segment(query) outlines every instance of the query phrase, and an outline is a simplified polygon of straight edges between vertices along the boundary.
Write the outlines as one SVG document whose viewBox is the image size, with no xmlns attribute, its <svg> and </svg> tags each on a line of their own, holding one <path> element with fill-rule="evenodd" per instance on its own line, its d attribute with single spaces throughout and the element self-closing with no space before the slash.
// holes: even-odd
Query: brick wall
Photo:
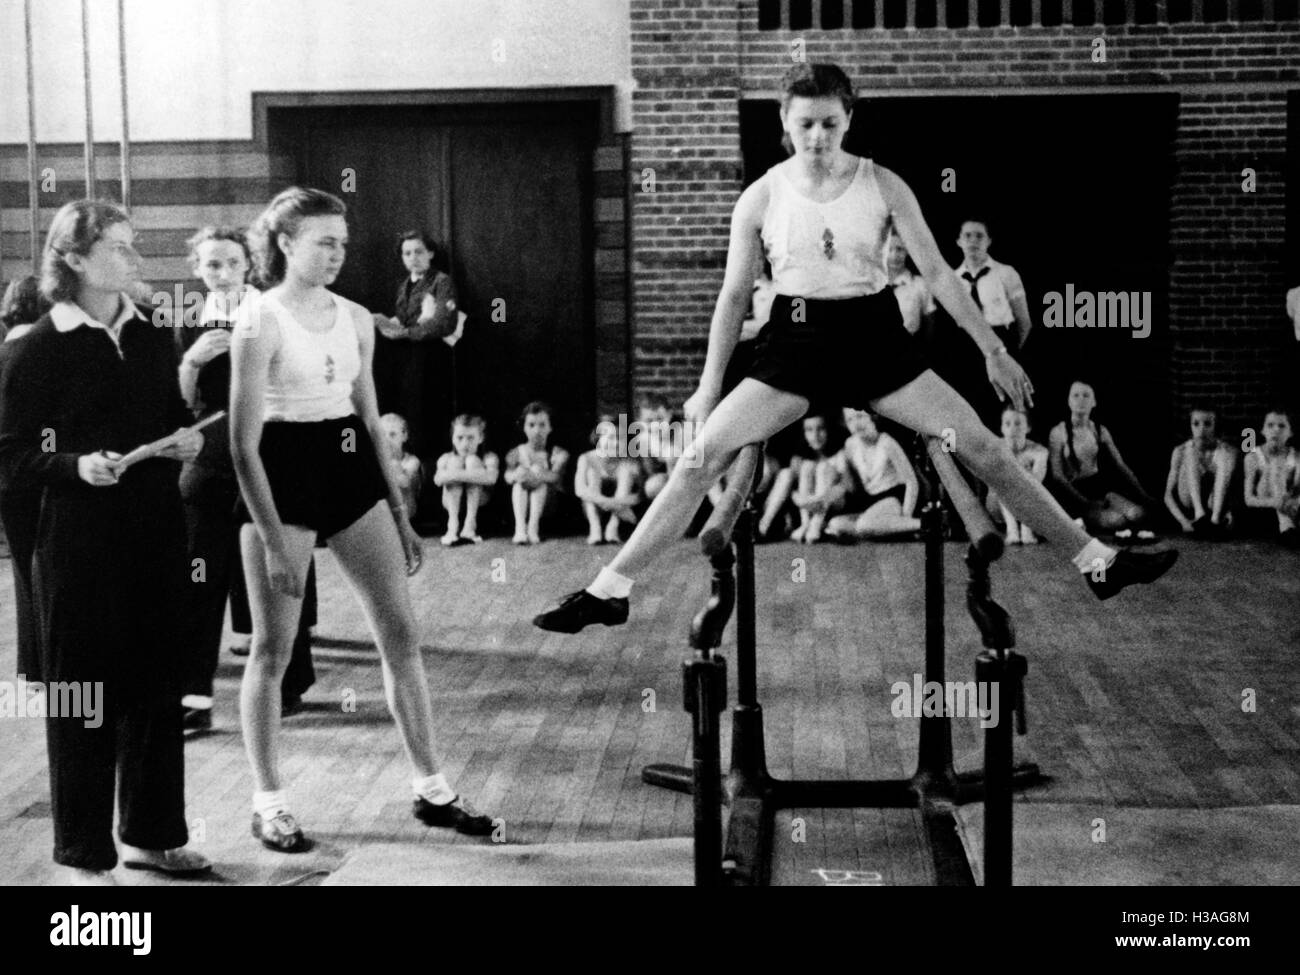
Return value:
<svg viewBox="0 0 1300 975">
<path fill-rule="evenodd" d="M 759 29 L 759 0 L 632 0 L 632 63 L 638 89 L 634 106 L 633 181 L 644 167 L 661 176 L 654 194 L 634 189 L 635 385 L 682 399 L 695 387 L 725 258 L 727 218 L 740 187 L 739 98 L 774 98 L 797 41 L 810 60 L 831 60 L 843 66 L 860 88 L 882 92 L 951 95 L 1032 89 L 1038 93 L 1061 90 L 1177 92 L 1180 100 L 1171 203 L 1170 322 L 1171 411 L 1180 415 L 1190 401 L 1209 396 L 1234 418 L 1258 417 L 1277 391 L 1272 382 L 1278 358 L 1292 355 L 1281 299 L 1296 270 L 1284 268 L 1287 92 L 1300 90 L 1300 27 L 1293 4 L 1171 4 L 1136 4 L 1155 9 L 1155 20 L 1190 16 L 1192 23 L 1099 23 L 1135 5 L 1096 4 L 1099 22 L 1091 26 L 853 29 L 859 0 L 843 2 L 843 29 Z M 764 16 L 786 26 L 807 7 L 813 25 L 821 25 L 820 4 L 785 0 L 764 7 Z M 916 24 L 917 1 L 872 5 L 870 22 L 883 24 L 885 11 L 905 11 Z M 1010 11 L 1029 12 L 1036 24 L 1045 6 L 1001 3 L 1002 22 Z M 1274 17 L 1289 21 L 1200 23 L 1218 16 Z M 1256 170 L 1257 192 L 1242 192 L 1242 169 Z M 1106 62 L 1093 61 L 1093 40 L 1106 41 Z M 939 2 L 936 19 L 942 24 L 951 4 Z M 980 8 L 1000 9 L 971 3 L 973 24 Z"/>
</svg>

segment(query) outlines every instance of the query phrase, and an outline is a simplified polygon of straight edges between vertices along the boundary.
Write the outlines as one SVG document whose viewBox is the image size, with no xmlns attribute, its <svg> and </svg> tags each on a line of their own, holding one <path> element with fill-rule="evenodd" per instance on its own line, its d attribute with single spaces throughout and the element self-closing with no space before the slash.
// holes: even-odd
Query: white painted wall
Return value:
<svg viewBox="0 0 1300 975">
<path fill-rule="evenodd" d="M 133 141 L 250 139 L 252 92 L 582 86 L 618 86 L 625 93 L 631 89 L 629 0 L 125 0 L 130 132 Z M 80 0 L 32 0 L 38 141 L 80 143 L 85 135 Z M 117 0 L 89 0 L 95 140 L 114 141 L 120 136 Z M 0 0 L 0 144 L 26 142 L 27 122 L 23 0 Z"/>
</svg>

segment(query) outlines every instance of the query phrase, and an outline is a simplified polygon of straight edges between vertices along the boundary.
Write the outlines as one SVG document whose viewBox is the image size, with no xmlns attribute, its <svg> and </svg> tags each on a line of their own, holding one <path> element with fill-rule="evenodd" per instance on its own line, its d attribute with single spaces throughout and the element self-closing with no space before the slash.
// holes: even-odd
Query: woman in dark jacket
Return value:
<svg viewBox="0 0 1300 975">
<path fill-rule="evenodd" d="M 239 489 L 230 452 L 228 419 L 219 419 L 204 428 L 205 443 L 199 455 L 181 468 L 180 487 L 185 509 L 191 571 L 187 621 L 191 636 L 185 641 L 188 658 L 182 680 L 185 729 L 206 730 L 212 727 L 213 691 L 228 600 L 234 633 L 251 635 L 252 622 L 239 550 L 239 522 L 235 515 Z M 191 266 L 208 291 L 194 326 L 201 332 L 195 341 L 177 343 L 188 347 L 180 362 L 180 391 L 199 420 L 229 409 L 231 375 L 230 332 L 242 302 L 258 293 L 246 284 L 252 260 L 243 232 L 210 226 L 200 229 L 189 242 Z M 314 562 L 307 577 L 307 594 L 289 667 L 282 683 L 282 714 L 290 714 L 301 708 L 301 697 L 314 683 L 310 627 L 317 621 Z M 190 321 L 178 322 L 178 337 L 186 334 Z"/>
<path fill-rule="evenodd" d="M 46 723 L 56 862 L 70 868 L 75 883 L 111 884 L 118 856 L 112 834 L 116 791 L 126 866 L 191 875 L 211 869 L 205 857 L 184 848 L 188 838 L 184 809 L 182 729 L 176 689 L 184 589 L 188 574 L 177 462 L 192 459 L 202 447 L 202 434 L 176 430 L 190 421 L 179 392 L 172 336 L 139 311 L 125 293 L 139 282 L 139 259 L 126 213 L 113 204 L 79 200 L 61 207 L 51 225 L 43 256 L 42 291 L 55 305 L 16 346 L 0 380 L 0 487 L 40 487 L 43 491 L 33 562 L 33 591 L 43 678 L 79 689 L 76 707 L 56 708 L 53 694 Z M 127 467 L 122 455 L 177 431 L 177 436 L 160 453 Z"/>
<path fill-rule="evenodd" d="M 437 439 L 443 437 L 455 412 L 452 400 L 454 380 L 451 349 L 440 340 L 452 334 L 458 325 L 457 294 L 451 276 L 437 266 L 443 255 L 431 237 L 414 229 L 400 235 L 400 254 L 408 273 L 396 291 L 394 318 L 376 317 L 377 332 L 374 369 L 380 414 L 395 412 L 407 420 L 410 452 L 428 462 L 445 446 Z"/>
<path fill-rule="evenodd" d="M 42 492 L 39 486 L 0 490 L 0 539 L 8 545 L 13 567 L 17 646 L 17 675 L 31 681 L 41 681 L 35 622 L 31 596 L 31 565 Z M 4 341 L 0 345 L 0 376 L 17 343 L 49 309 L 50 303 L 40 294 L 38 278 L 31 275 L 11 282 L 0 304 L 0 328 L 4 333 Z"/>
</svg>

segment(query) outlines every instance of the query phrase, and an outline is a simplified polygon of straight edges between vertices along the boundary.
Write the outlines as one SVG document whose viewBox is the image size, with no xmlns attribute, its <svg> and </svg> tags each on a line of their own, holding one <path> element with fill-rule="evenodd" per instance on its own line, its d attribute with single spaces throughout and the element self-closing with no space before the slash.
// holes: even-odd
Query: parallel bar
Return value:
<svg viewBox="0 0 1300 975">
<path fill-rule="evenodd" d="M 121 170 L 121 200 L 123 208 L 129 212 L 131 204 L 131 169 L 128 101 L 125 13 L 125 0 L 118 0 L 118 29 L 121 112 L 120 162 Z"/>
<path fill-rule="evenodd" d="M 96 196 L 95 189 L 93 124 L 91 69 L 90 62 L 90 41 L 88 11 L 88 0 L 81 0 L 81 13 L 83 52 L 83 65 L 86 131 L 84 155 L 86 193 L 87 199 L 92 199 Z"/>
<path fill-rule="evenodd" d="M 29 234 L 30 254 L 33 274 L 37 272 L 40 258 L 39 235 L 39 198 L 36 131 L 36 113 L 32 27 L 32 0 L 25 0 L 25 27 L 28 116 L 28 142 L 27 147 L 30 233 Z"/>
</svg>

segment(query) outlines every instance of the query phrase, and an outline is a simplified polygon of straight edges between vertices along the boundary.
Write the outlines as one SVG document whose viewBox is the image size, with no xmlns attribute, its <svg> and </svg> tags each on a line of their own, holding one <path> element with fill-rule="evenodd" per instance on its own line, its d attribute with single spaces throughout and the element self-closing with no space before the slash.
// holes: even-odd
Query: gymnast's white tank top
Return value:
<svg viewBox="0 0 1300 975">
<path fill-rule="evenodd" d="M 768 203 L 763 220 L 761 234 L 777 294 L 820 299 L 843 299 L 873 294 L 885 288 L 890 280 L 885 268 L 884 250 L 890 225 L 890 213 L 877 184 L 872 160 L 860 158 L 851 184 L 837 199 L 820 204 L 801 195 L 787 175 L 783 164 L 770 168 L 764 176 L 768 191 Z"/>
<path fill-rule="evenodd" d="M 311 422 L 347 417 L 355 412 L 351 397 L 354 384 L 360 374 L 360 351 L 356 329 L 346 301 L 332 294 L 336 309 L 333 326 L 325 332 L 309 332 L 274 296 L 263 296 L 266 306 L 272 309 L 280 329 L 280 344 L 270 363 L 266 389 L 264 419 L 295 422 Z"/>
</svg>

